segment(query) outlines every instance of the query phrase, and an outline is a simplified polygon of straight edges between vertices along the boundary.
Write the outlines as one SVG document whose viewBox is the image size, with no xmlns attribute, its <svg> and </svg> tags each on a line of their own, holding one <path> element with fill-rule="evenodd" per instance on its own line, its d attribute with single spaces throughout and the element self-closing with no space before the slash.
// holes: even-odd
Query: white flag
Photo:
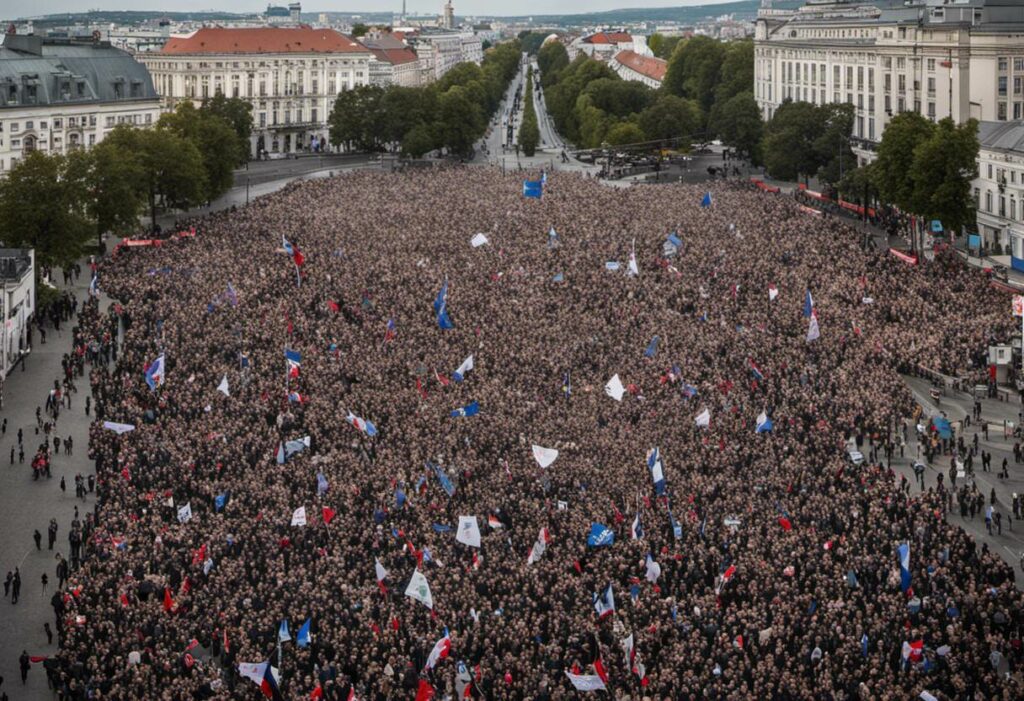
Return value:
<svg viewBox="0 0 1024 701">
<path fill-rule="evenodd" d="M 192 517 L 192 513 L 189 502 L 183 506 L 178 509 L 178 514 L 177 518 L 180 523 L 187 523 Z"/>
<path fill-rule="evenodd" d="M 546 528 L 541 528 L 539 532 L 537 540 L 533 546 L 529 555 L 527 564 L 530 565 L 538 561 L 542 557 L 546 550 L 547 543 L 550 541 L 550 537 Z"/>
<path fill-rule="evenodd" d="M 655 561 L 649 552 L 646 557 L 646 566 L 645 579 L 650 582 L 656 583 L 661 574 L 661 565 Z"/>
<path fill-rule="evenodd" d="M 769 298 L 770 302 L 775 300 L 779 293 L 777 287 L 774 285 L 769 285 L 768 290 Z"/>
<path fill-rule="evenodd" d="M 476 248 L 486 244 L 489 242 L 487 237 L 482 233 L 476 233 L 471 240 L 471 244 L 473 248 Z"/>
<path fill-rule="evenodd" d="M 627 275 L 632 276 L 638 276 L 639 273 L 635 253 L 635 239 L 633 239 L 632 244 L 631 251 L 629 259 Z"/>
<path fill-rule="evenodd" d="M 256 663 L 243 663 L 238 664 L 238 671 L 241 676 L 249 679 L 258 685 L 262 685 L 264 678 L 268 662 Z"/>
<path fill-rule="evenodd" d="M 532 447 L 533 456 L 542 468 L 546 468 L 552 464 L 557 458 L 560 452 L 556 449 L 546 448 L 534 444 Z"/>
<path fill-rule="evenodd" d="M 606 394 L 617 401 L 621 401 L 625 390 L 624 386 L 622 384 L 618 374 L 615 374 L 607 384 L 605 390 Z"/>
<path fill-rule="evenodd" d="M 225 373 L 222 380 L 216 389 L 226 396 L 230 396 L 229 392 L 228 379 Z"/>
<path fill-rule="evenodd" d="M 300 505 L 293 513 L 291 520 L 291 526 L 304 526 L 307 524 L 305 507 Z"/>
<path fill-rule="evenodd" d="M 820 334 L 819 325 L 815 314 L 812 314 L 809 321 L 809 326 L 806 341 L 811 342 L 819 338 Z"/>
<path fill-rule="evenodd" d="M 428 609 L 432 609 L 433 605 L 432 597 L 428 582 L 423 574 L 418 569 L 415 570 L 405 591 L 405 595 L 424 604 Z"/>
<path fill-rule="evenodd" d="M 108 421 L 104 421 L 103 426 L 104 429 L 112 430 L 119 435 L 135 430 L 135 426 L 132 424 L 127 424 Z"/>
<path fill-rule="evenodd" d="M 379 558 L 375 558 L 375 566 L 376 578 L 378 582 L 382 582 L 388 575 L 388 571 L 384 567 L 380 561 Z"/>
<path fill-rule="evenodd" d="M 453 379 L 457 382 L 462 382 L 465 376 L 469 371 L 474 369 L 474 358 L 472 354 L 466 358 L 453 374 Z"/>
<path fill-rule="evenodd" d="M 459 516 L 459 524 L 456 539 L 459 542 L 471 547 L 479 548 L 481 545 L 481 537 L 476 516 Z"/>
<path fill-rule="evenodd" d="M 708 427 L 710 424 L 710 411 L 706 408 L 696 417 L 695 422 L 696 426 L 701 427 Z"/>
<path fill-rule="evenodd" d="M 566 671 L 566 674 L 576 690 L 583 691 L 606 690 L 606 686 L 599 675 L 590 675 L 576 674 Z"/>
</svg>

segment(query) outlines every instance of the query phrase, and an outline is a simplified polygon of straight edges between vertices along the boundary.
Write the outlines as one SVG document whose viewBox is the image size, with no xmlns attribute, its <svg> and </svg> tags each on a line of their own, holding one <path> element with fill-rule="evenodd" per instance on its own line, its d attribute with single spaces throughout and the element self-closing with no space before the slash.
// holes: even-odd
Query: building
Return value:
<svg viewBox="0 0 1024 701">
<path fill-rule="evenodd" d="M 755 29 L 755 96 L 765 119 L 770 119 L 783 100 L 800 100 L 818 104 L 848 102 L 856 107 L 852 145 L 860 163 L 869 162 L 890 118 L 911 109 L 935 121 L 949 116 L 960 124 L 971 117 L 985 122 L 1024 118 L 1024 4 L 1011 0 L 810 0 L 796 10 L 765 6 L 760 10 Z"/>
<path fill-rule="evenodd" d="M 626 50 L 618 53 L 609 61 L 609 65 L 622 79 L 627 80 L 639 81 L 654 89 L 660 88 L 667 71 L 667 61 L 650 56 L 643 56 L 631 50 Z"/>
<path fill-rule="evenodd" d="M 1024 234 L 1024 122 L 999 122 L 985 121 L 979 123 L 979 140 L 978 175 L 974 182 L 974 194 L 977 205 L 977 218 L 978 232 L 987 250 L 1005 251 L 1011 241 L 1011 231 L 1016 230 L 1018 238 Z"/>
<path fill-rule="evenodd" d="M 252 155 L 266 153 L 270 156 L 326 147 L 329 139 L 327 121 L 337 94 L 370 83 L 370 64 L 373 54 L 364 46 L 353 39 L 334 30 L 298 27 L 238 28 L 203 28 L 187 37 L 170 39 L 160 52 L 140 56 L 152 74 L 154 85 L 170 109 L 183 99 L 198 103 L 218 93 L 248 100 L 253 106 Z"/>
<path fill-rule="evenodd" d="M 301 4 L 297 2 L 292 2 L 287 7 L 268 5 L 264 16 L 264 20 L 267 24 L 277 26 L 297 26 L 301 20 Z"/>
<path fill-rule="evenodd" d="M 451 0 L 447 0 L 443 7 L 443 14 L 441 24 L 442 28 L 450 30 L 455 28 L 454 9 Z"/>
<path fill-rule="evenodd" d="M 118 124 L 145 126 L 155 123 L 161 112 L 161 104 L 148 71 L 127 53 L 98 40 L 74 40 L 7 34 L 0 49 L 0 174 L 10 170 L 25 154 L 36 150 L 47 153 L 65 153 L 70 149 L 95 145 Z"/>
<path fill-rule="evenodd" d="M 579 37 L 571 42 L 567 49 L 570 61 L 574 60 L 581 54 L 598 60 L 607 61 L 621 51 L 634 50 L 634 39 L 629 33 L 622 31 L 608 32 L 602 31 L 589 35 Z"/>
<path fill-rule="evenodd" d="M 3 326 L 0 332 L 0 377 L 6 377 L 28 346 L 27 340 L 28 326 L 33 317 L 36 305 L 34 249 L 23 249 L 0 248 L 0 283 L 2 290 L 0 297 L 0 310 L 2 310 Z"/>
<path fill-rule="evenodd" d="M 420 74 L 420 85 L 426 85 L 439 79 L 456 65 L 463 62 L 481 63 L 483 57 L 482 40 L 471 32 L 445 33 L 426 32 L 413 35 L 405 35 L 406 40 L 417 55 Z"/>
<path fill-rule="evenodd" d="M 417 54 L 402 41 L 390 33 L 379 33 L 372 37 L 364 37 L 361 42 L 373 55 L 369 68 L 370 84 L 386 87 L 393 84 L 405 87 L 416 87 L 420 85 L 421 73 Z"/>
</svg>

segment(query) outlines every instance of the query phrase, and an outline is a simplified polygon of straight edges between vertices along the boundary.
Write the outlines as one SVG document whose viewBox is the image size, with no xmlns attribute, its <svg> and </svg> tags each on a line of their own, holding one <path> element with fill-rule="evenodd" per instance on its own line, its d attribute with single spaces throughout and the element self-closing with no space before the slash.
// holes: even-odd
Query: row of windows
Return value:
<svg viewBox="0 0 1024 701">
<path fill-rule="evenodd" d="M 1016 198 L 1013 194 L 1009 198 L 1009 206 L 1007 209 L 1007 198 L 1003 195 L 999 195 L 995 203 L 999 209 L 993 209 L 994 203 L 993 191 L 985 190 L 984 207 L 982 208 L 979 198 L 979 188 L 974 188 L 974 195 L 976 206 L 991 214 L 998 214 L 998 216 L 1014 220 L 1018 220 L 1018 210 Z M 1020 209 L 1021 218 L 1024 219 L 1024 202 L 1022 202 Z"/>
<path fill-rule="evenodd" d="M 226 62 L 222 61 L 214 62 L 201 61 L 195 63 L 191 62 L 155 61 L 145 57 L 144 62 L 152 69 L 174 70 L 179 71 L 191 71 L 195 69 L 224 68 L 229 67 L 233 69 L 252 69 L 295 66 L 310 66 L 314 68 L 324 66 L 345 66 L 356 65 L 367 60 L 365 57 L 357 60 L 339 59 L 329 60 L 279 59 L 281 60 L 262 61 Z"/>
</svg>

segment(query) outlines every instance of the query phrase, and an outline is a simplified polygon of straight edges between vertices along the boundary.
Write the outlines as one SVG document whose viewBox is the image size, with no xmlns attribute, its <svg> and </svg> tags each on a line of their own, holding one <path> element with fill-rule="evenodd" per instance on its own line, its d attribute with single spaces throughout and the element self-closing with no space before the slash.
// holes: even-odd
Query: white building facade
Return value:
<svg viewBox="0 0 1024 701">
<path fill-rule="evenodd" d="M 1001 121 L 1024 118 L 1024 4 L 1014 2 L 997 5 L 986 0 L 919 0 L 811 1 L 793 12 L 762 7 L 755 28 L 755 95 L 764 119 L 769 120 L 785 99 L 821 104 L 847 102 L 856 107 L 852 145 L 860 163 L 869 162 L 891 116 L 913 110 L 934 121 L 950 117 L 959 124 L 969 119 Z"/>
<path fill-rule="evenodd" d="M 303 26 L 267 28 L 203 28 L 188 37 L 171 39 L 160 52 L 140 56 L 152 74 L 155 87 L 170 109 L 184 99 L 198 104 L 218 93 L 247 100 L 253 107 L 252 156 L 265 153 L 271 157 L 306 150 L 321 150 L 329 146 L 328 117 L 338 94 L 370 83 L 371 52 L 352 38 L 330 29 L 316 29 Z"/>
<path fill-rule="evenodd" d="M 992 252 L 997 245 L 1004 253 L 1014 237 L 1012 232 L 1024 232 L 1024 122 L 980 122 L 979 127 L 979 140 L 978 175 L 974 182 L 974 196 L 977 203 L 977 216 L 978 232 L 986 248 Z"/>
<path fill-rule="evenodd" d="M 65 153 L 74 148 L 93 146 L 98 143 L 116 126 L 124 123 L 142 127 L 155 124 L 161 112 L 161 103 L 146 69 L 125 52 L 110 46 L 108 42 L 46 39 L 40 37 L 8 34 L 0 48 L 0 176 L 6 173 L 30 152 Z"/>
<path fill-rule="evenodd" d="M 0 315 L 4 321 L 0 332 L 0 377 L 6 377 L 23 353 L 28 351 L 28 328 L 36 308 L 35 271 L 34 249 L 20 249 L 0 248 L 0 284 L 2 291 L 0 298 Z"/>
<path fill-rule="evenodd" d="M 420 84 L 426 85 L 442 77 L 457 64 L 464 62 L 481 63 L 483 58 L 482 39 L 471 32 L 459 32 L 457 33 L 426 33 L 406 37 L 410 47 L 414 49 L 419 59 L 419 69 L 421 73 Z"/>
<path fill-rule="evenodd" d="M 645 56 L 632 51 L 621 51 L 609 61 L 609 65 L 622 79 L 641 82 L 653 89 L 660 88 L 667 72 L 667 62 L 652 56 Z"/>
</svg>

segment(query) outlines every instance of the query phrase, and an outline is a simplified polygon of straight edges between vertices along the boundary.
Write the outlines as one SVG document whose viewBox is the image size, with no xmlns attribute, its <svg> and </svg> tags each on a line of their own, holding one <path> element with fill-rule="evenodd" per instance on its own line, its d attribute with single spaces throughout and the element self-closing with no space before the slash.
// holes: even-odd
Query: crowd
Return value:
<svg viewBox="0 0 1024 701">
<path fill-rule="evenodd" d="M 950 258 L 914 269 L 887 255 L 862 252 L 861 237 L 840 222 L 807 215 L 790 199 L 723 182 L 710 194 L 689 186 L 611 188 L 573 175 L 551 174 L 540 200 L 523 198 L 521 179 L 492 170 L 458 168 L 396 175 L 365 173 L 296 184 L 241 209 L 196 220 L 196 235 L 155 248 L 125 249 L 98 270 L 98 287 L 118 305 L 84 304 L 76 331 L 77 355 L 88 360 L 95 410 L 89 450 L 96 462 L 98 506 L 57 608 L 62 654 L 53 679 L 62 699 L 259 699 L 245 663 L 271 662 L 282 699 L 438 698 L 577 699 L 568 671 L 619 699 L 911 699 L 1022 699 L 1021 636 L 1024 614 L 1011 567 L 945 520 L 947 495 L 934 488 L 911 495 L 877 457 L 905 438 L 915 403 L 896 370 L 920 365 L 958 375 L 984 372 L 984 347 L 1009 335 L 1008 302 Z M 476 516 L 481 547 L 460 543 L 464 516 Z M 431 305 L 447 280 L 446 330 Z M 853 466 L 845 455 L 847 440 L 863 446 L 868 461 Z M 663 463 L 664 490 L 646 462 L 655 447 Z M 447 629 L 451 645 L 446 660 L 429 656 Z M 679 254 L 663 259 L 663 242 L 675 231 Z M 532 446 L 559 451 L 544 468 Z M 620 401 L 605 390 L 616 374 L 624 386 Z M 405 592 L 417 569 L 429 585 Z M 910 553 L 901 579 L 899 547 Z"/>
</svg>

